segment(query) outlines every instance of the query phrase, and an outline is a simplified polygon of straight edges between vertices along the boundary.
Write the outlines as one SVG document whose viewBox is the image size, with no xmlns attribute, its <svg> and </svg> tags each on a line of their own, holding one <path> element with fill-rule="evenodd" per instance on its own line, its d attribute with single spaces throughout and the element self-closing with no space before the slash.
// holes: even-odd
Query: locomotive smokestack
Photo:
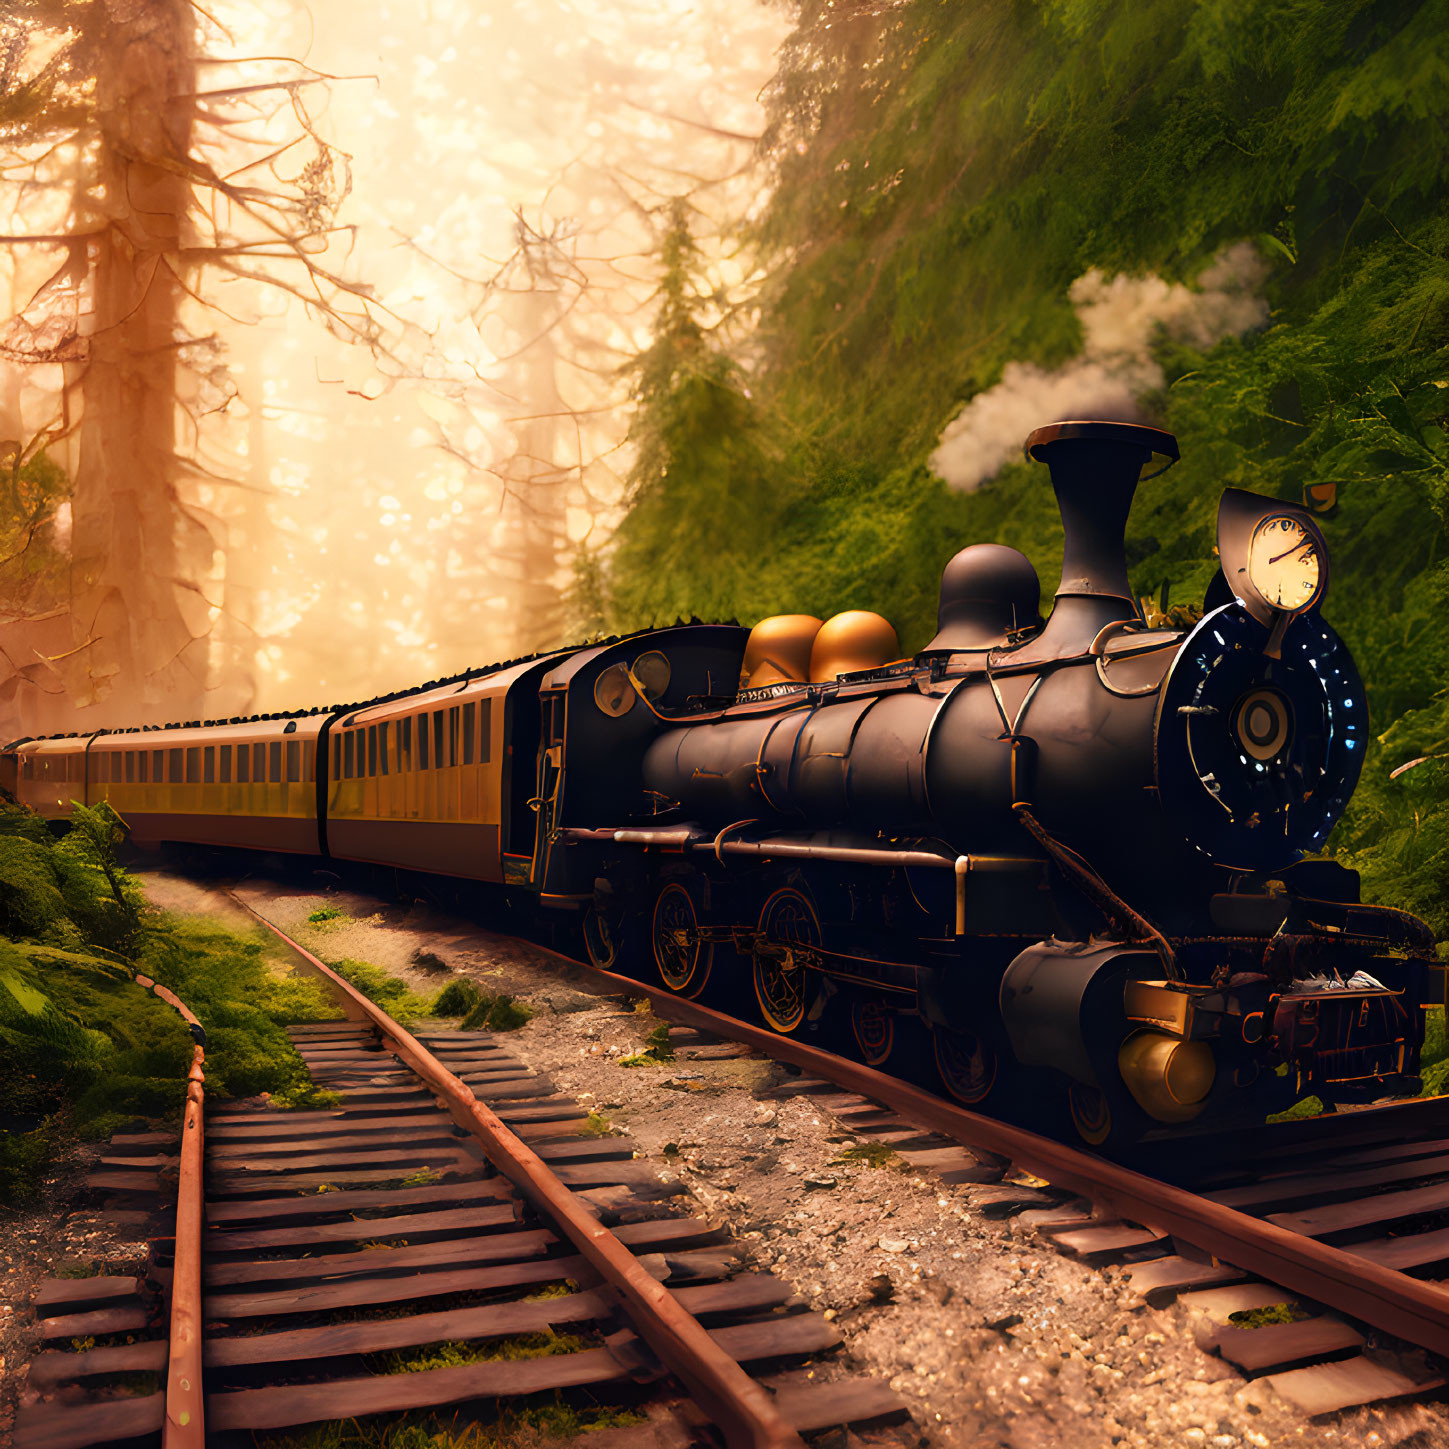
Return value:
<svg viewBox="0 0 1449 1449">
<path fill-rule="evenodd" d="M 1125 526 L 1138 481 L 1163 471 L 1180 457 L 1176 438 L 1168 432 L 1148 426 L 1113 422 L 1070 421 L 1051 424 L 1035 430 L 1025 442 L 1026 456 L 1048 465 L 1063 523 L 1064 539 L 1062 574 L 1054 608 L 1037 648 L 1061 656 L 1082 652 L 1108 623 L 1137 616 L 1137 605 L 1131 593 L 1125 558 Z M 1142 473 L 1155 454 L 1168 460 L 1152 473 Z"/>
</svg>

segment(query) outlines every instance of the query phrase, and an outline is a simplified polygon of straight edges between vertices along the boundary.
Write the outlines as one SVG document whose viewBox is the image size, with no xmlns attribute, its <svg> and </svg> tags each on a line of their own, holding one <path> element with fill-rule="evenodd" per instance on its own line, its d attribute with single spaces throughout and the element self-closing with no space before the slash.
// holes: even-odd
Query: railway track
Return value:
<svg viewBox="0 0 1449 1449">
<path fill-rule="evenodd" d="M 1060 1248 L 1094 1262 L 1123 1264 L 1135 1290 L 1156 1307 L 1181 1296 L 1206 1317 L 1197 1341 L 1249 1378 L 1265 1378 L 1276 1393 L 1313 1417 L 1384 1400 L 1434 1393 L 1449 1379 L 1449 1098 L 1425 1099 L 1234 1133 L 1204 1134 L 1161 1145 L 1150 1170 L 1136 1170 L 999 1120 L 982 1116 L 881 1071 L 568 956 L 561 959 L 609 988 L 646 996 L 658 1017 L 747 1045 L 802 1072 L 781 1094 L 806 1092 L 857 1134 L 887 1143 L 909 1142 L 908 1160 L 958 1183 L 976 1183 L 972 1204 L 999 1217 L 1020 1212 Z M 1230 1316 L 1277 1306 L 1284 1321 L 1242 1328 Z M 1054 1199 L 1026 1183 L 1057 1190 Z M 1426 1351 L 1405 1356 L 1399 1345 Z"/>
<path fill-rule="evenodd" d="M 51 1280 L 35 1300 L 47 1348 L 31 1363 L 30 1384 L 46 1397 L 22 1410 L 14 1430 L 17 1449 L 79 1449 L 86 1445 L 155 1441 L 181 1449 L 324 1422 L 425 1410 L 444 1415 L 554 1391 L 604 1393 L 637 1416 L 622 1442 L 669 1446 L 722 1441 L 732 1449 L 788 1449 L 817 1431 L 852 1425 L 890 1443 L 905 1406 L 888 1387 L 815 1360 L 840 1344 L 840 1333 L 767 1272 L 743 1272 L 723 1232 L 673 1206 L 682 1190 L 636 1162 L 626 1139 L 588 1135 L 587 1114 L 485 1032 L 442 1032 L 416 1038 L 280 931 L 276 932 L 329 982 L 347 1020 L 290 1030 L 317 1083 L 342 1094 L 339 1108 L 294 1113 L 213 1107 L 202 1121 L 202 1045 L 198 1044 L 177 1162 L 175 1238 L 154 1244 L 149 1284 L 136 1279 Z M 91 1183 L 101 1192 L 143 1198 L 159 1188 L 169 1133 L 117 1138 Z M 116 1393 L 140 1374 L 166 1378 L 155 1392 Z M 454 1361 L 435 1367 L 417 1351 L 447 1345 Z"/>
<path fill-rule="evenodd" d="M 442 1032 L 416 1040 L 310 956 L 335 987 L 351 1019 L 293 1033 L 316 1081 L 345 1093 L 342 1108 L 318 1113 L 215 1111 L 207 1128 L 206 1211 L 197 1253 L 208 1334 L 198 1375 L 179 1358 L 187 1299 L 173 1288 L 171 1340 L 39 1356 L 31 1380 L 53 1392 L 170 1364 L 169 1391 L 125 1406 L 149 1434 L 203 1382 L 208 1432 L 277 1428 L 363 1412 L 384 1414 L 587 1385 L 648 1405 L 640 1380 L 672 1374 L 658 1443 L 688 1443 L 693 1430 L 678 1384 L 732 1444 L 797 1443 L 799 1434 L 845 1422 L 881 1424 L 902 1413 L 900 1401 L 879 1383 L 770 1378 L 735 1411 L 730 1367 L 772 1364 L 831 1348 L 840 1337 L 767 1274 L 739 1275 L 724 1236 L 697 1219 L 667 1215 L 671 1193 L 618 1139 L 581 1136 L 587 1114 L 485 1033 Z M 1449 1341 L 1449 1099 L 1430 1099 L 1260 1129 L 1249 1137 L 1213 1133 L 1155 1146 L 1151 1172 L 1137 1171 L 960 1107 L 882 1072 L 569 957 L 560 957 L 610 991 L 643 997 L 690 1040 L 730 1039 L 799 1071 L 776 1095 L 805 1094 L 857 1136 L 897 1148 L 917 1168 L 969 1186 L 973 1208 L 993 1216 L 1021 1215 L 1065 1252 L 1124 1267 L 1136 1292 L 1156 1306 L 1177 1298 L 1198 1310 L 1198 1343 L 1311 1416 L 1442 1389 Z M 442 1341 L 493 1343 L 536 1332 L 580 1337 L 578 1349 L 526 1361 L 359 1376 L 359 1355 L 395 1354 Z M 91 1288 L 49 1284 L 38 1304 L 53 1340 L 136 1322 L 134 1305 L 66 1296 L 109 1293 L 106 1279 Z M 83 1402 L 41 1404 L 17 1425 L 21 1448 L 109 1441 L 86 1436 L 102 1414 L 113 1439 L 115 1408 Z M 647 1299 L 673 1303 L 718 1352 L 712 1375 L 693 1366 L 676 1327 L 649 1326 Z M 141 1142 L 118 1141 L 96 1184 L 111 1191 L 135 1188 Z M 590 1249 L 640 1269 L 631 1288 L 611 1283 Z M 1277 1322 L 1241 1328 L 1230 1315 L 1270 1307 Z M 533 1303 L 531 1290 L 561 1282 L 568 1293 Z M 185 1233 L 177 1230 L 175 1282 L 184 1281 Z M 168 1422 L 168 1443 L 184 1446 L 186 1425 Z M 564 1205 L 587 1205 L 569 1228 L 559 1217 Z"/>
</svg>

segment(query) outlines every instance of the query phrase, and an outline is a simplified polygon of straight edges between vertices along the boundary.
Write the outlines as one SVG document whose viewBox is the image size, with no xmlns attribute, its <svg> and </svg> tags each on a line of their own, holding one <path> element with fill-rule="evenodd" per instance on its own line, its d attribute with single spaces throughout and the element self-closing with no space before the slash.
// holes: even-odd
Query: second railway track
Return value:
<svg viewBox="0 0 1449 1449">
<path fill-rule="evenodd" d="M 269 925 L 325 977 L 347 1014 L 345 1022 L 290 1029 L 315 1081 L 343 1095 L 339 1108 L 301 1112 L 212 1109 L 205 1127 L 205 1156 L 183 1144 L 173 1259 L 152 1274 L 169 1293 L 169 1338 L 40 1354 L 30 1384 L 55 1396 L 22 1412 L 14 1438 L 19 1449 L 69 1449 L 155 1438 L 181 1449 L 324 1422 L 515 1400 L 550 1390 L 608 1390 L 648 1417 L 637 1430 L 662 1449 L 701 1442 L 783 1449 L 824 1428 L 886 1424 L 906 1417 L 900 1398 L 876 1380 L 788 1369 L 840 1344 L 840 1333 L 769 1273 L 743 1272 L 724 1234 L 702 1219 L 676 1214 L 669 1200 L 680 1192 L 634 1161 L 627 1140 L 586 1134 L 587 1112 L 517 1060 L 487 1032 L 445 1032 L 415 1038 L 303 948 Z M 405 1372 L 375 1372 L 379 1359 L 432 1345 L 467 1346 L 475 1360 Z M 87 1386 L 147 1371 L 167 1375 L 166 1392 L 124 1399 L 86 1397 Z M 159 1159 L 111 1157 L 94 1185 L 124 1192 Z M 530 1335 L 546 1335 L 545 1352 L 491 1356 L 489 1346 L 516 1345 Z M 68 1315 L 47 1320 L 52 1343 L 86 1326 Z M 198 1090 L 183 1128 L 200 1147 Z"/>
</svg>

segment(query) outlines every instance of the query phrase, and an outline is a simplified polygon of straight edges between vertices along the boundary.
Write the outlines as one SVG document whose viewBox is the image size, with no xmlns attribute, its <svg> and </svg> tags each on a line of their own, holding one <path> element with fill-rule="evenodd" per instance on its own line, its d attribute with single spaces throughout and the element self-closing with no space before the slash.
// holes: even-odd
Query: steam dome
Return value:
<svg viewBox="0 0 1449 1449">
<path fill-rule="evenodd" d="M 986 543 L 969 546 L 956 553 L 943 570 L 938 607 L 938 632 L 924 652 L 976 649 L 1004 642 L 1009 632 L 1035 626 L 1039 621 L 1040 587 L 1035 568 L 1022 552 L 1008 546 Z"/>
</svg>

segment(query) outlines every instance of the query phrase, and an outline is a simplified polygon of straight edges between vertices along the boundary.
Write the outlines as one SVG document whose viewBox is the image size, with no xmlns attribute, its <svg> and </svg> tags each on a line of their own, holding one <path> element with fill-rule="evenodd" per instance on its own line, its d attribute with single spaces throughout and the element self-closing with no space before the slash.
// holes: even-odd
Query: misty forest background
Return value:
<svg viewBox="0 0 1449 1449">
<path fill-rule="evenodd" d="M 1308 0 L 804 1 L 776 15 L 786 37 L 739 167 L 628 194 L 649 239 L 636 261 L 643 294 L 609 291 L 578 230 L 519 210 L 514 253 L 476 289 L 477 313 L 507 313 L 528 346 L 495 348 L 489 409 L 509 443 L 486 459 L 466 426 L 470 384 L 413 353 L 376 291 L 328 252 L 345 192 L 345 137 L 328 139 L 301 108 L 292 167 L 236 178 L 197 137 L 237 122 L 238 85 L 204 100 L 190 8 L 156 0 L 150 34 L 110 46 L 122 7 L 109 0 L 19 0 L 0 64 L 0 137 L 32 169 L 72 146 L 43 286 L 20 295 L 0 344 L 0 631 L 0 703 L 14 732 L 228 714 L 233 708 L 323 705 L 309 679 L 370 694 L 363 677 L 325 676 L 306 661 L 328 653 L 375 662 L 377 689 L 547 645 L 689 617 L 755 619 L 772 612 L 877 609 L 913 650 L 932 634 L 940 567 L 963 544 L 998 539 L 1031 556 L 1048 599 L 1058 577 L 1061 533 L 1044 471 L 1008 454 L 958 476 L 941 441 L 953 424 L 1022 437 L 1093 385 L 1179 437 L 1183 462 L 1139 493 L 1128 530 L 1133 587 L 1166 607 L 1198 604 L 1212 571 L 1216 500 L 1228 485 L 1300 501 L 1308 484 L 1336 485 L 1324 524 L 1334 569 L 1325 615 L 1346 638 L 1365 676 L 1376 739 L 1354 804 L 1329 844 L 1377 900 L 1414 909 L 1449 934 L 1449 727 L 1443 542 L 1449 499 L 1449 136 L 1449 5 Z M 406 602 L 431 634 L 380 638 L 327 591 L 272 626 L 244 605 L 299 556 L 267 534 L 270 479 L 241 465 L 239 502 L 197 507 L 194 480 L 225 489 L 197 460 L 197 420 L 227 414 L 244 436 L 259 365 L 243 337 L 197 321 L 219 277 L 292 295 L 393 380 L 440 378 L 454 387 L 413 457 L 440 447 L 458 468 L 461 504 L 438 530 L 430 583 Z M 1094 341 L 1089 319 L 1129 300 L 1112 279 L 1145 279 L 1187 309 L 1231 255 L 1253 324 L 1175 328 L 1167 307 L 1126 352 Z M 341 515 L 353 505 L 354 476 L 328 476 L 322 434 L 310 486 Z M 22 386 L 49 387 L 57 404 L 44 429 L 21 424 Z M 255 684 L 258 669 L 291 659 L 290 699 Z M 125 166 L 144 182 L 145 205 L 120 206 L 115 182 Z M 301 69 L 270 79 L 291 105 L 317 78 Z M 473 503 L 478 478 L 503 487 L 487 509 Z M 588 396 L 561 380 L 569 368 L 592 379 Z M 160 120 L 146 134 L 138 96 Z M 511 560 L 508 578 L 477 560 Z"/>
</svg>

